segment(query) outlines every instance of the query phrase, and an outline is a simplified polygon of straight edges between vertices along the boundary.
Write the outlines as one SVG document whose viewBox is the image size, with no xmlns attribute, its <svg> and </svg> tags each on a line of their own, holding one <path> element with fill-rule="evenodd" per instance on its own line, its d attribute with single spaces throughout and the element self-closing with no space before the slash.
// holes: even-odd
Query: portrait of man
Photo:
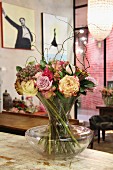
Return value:
<svg viewBox="0 0 113 170">
<path fill-rule="evenodd" d="M 34 24 L 34 11 L 29 9 L 24 8 L 15 6 L 14 5 L 10 5 L 5 3 L 3 3 L 2 7 L 3 25 L 3 47 L 19 49 L 31 49 L 32 45 L 32 44 L 34 41 L 33 35 L 35 35 Z M 19 9 L 15 11 L 19 11 L 22 13 L 16 13 L 16 18 L 13 12 L 13 15 L 11 11 L 12 8 L 19 8 Z"/>
</svg>

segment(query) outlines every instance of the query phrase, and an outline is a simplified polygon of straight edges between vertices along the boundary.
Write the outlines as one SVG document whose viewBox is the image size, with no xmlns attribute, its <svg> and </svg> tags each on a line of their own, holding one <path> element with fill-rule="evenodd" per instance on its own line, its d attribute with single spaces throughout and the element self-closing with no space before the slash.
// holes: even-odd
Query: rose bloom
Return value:
<svg viewBox="0 0 113 170">
<path fill-rule="evenodd" d="M 62 78 L 59 82 L 59 91 L 63 94 L 64 94 L 65 97 L 68 98 L 66 97 L 76 96 L 78 91 L 79 91 L 79 89 L 80 85 L 78 77 L 72 76 L 70 76 L 66 75 L 66 76 Z"/>
<path fill-rule="evenodd" d="M 21 86 L 23 90 L 23 94 L 25 94 L 27 96 L 35 96 L 37 94 L 38 90 L 37 86 L 36 88 L 35 85 L 35 84 L 33 80 L 30 80 L 26 82 L 22 81 Z"/>
<path fill-rule="evenodd" d="M 57 88 L 54 87 L 50 89 L 48 90 L 50 91 L 43 91 L 42 94 L 46 99 L 52 98 L 51 97 L 56 95 L 54 92 L 54 90 Z"/>
<path fill-rule="evenodd" d="M 36 82 L 36 86 L 38 87 L 39 91 L 44 91 L 45 90 L 46 91 L 50 89 L 52 85 L 52 80 L 51 82 L 47 76 L 39 76 Z"/>
<path fill-rule="evenodd" d="M 37 72 L 39 73 L 36 73 L 34 77 L 37 78 L 40 76 L 42 76 L 42 72 Z"/>
<path fill-rule="evenodd" d="M 23 90 L 21 86 L 21 84 L 17 79 L 15 83 L 15 88 L 16 90 L 19 95 L 23 95 Z"/>
<path fill-rule="evenodd" d="M 42 74 L 43 76 L 47 76 L 51 82 L 52 78 L 53 80 L 53 73 L 48 69 L 50 68 L 46 67 L 43 72 Z"/>
</svg>

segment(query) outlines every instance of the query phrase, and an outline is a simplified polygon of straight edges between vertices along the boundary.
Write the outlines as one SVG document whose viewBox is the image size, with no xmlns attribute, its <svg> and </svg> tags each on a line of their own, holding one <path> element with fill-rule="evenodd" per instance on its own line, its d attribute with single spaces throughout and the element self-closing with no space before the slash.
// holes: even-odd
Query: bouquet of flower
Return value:
<svg viewBox="0 0 113 170">
<path fill-rule="evenodd" d="M 100 89 L 100 91 L 102 95 L 102 97 L 106 97 L 113 96 L 113 89 L 111 88 L 104 87 L 101 91 Z"/>
<path fill-rule="evenodd" d="M 27 66 L 23 68 L 19 66 L 16 67 L 18 73 L 17 74 L 17 79 L 15 83 L 15 88 L 19 95 L 35 96 L 39 94 L 38 93 L 45 97 L 46 99 L 50 99 L 50 98 L 58 95 L 67 98 L 74 96 L 78 96 L 82 94 L 86 95 L 87 90 L 92 91 L 95 86 L 95 80 L 89 76 L 89 74 L 84 70 L 79 69 L 79 68 L 72 65 L 67 61 L 61 61 L 55 60 L 47 62 L 41 59 L 40 63 L 29 62 Z"/>
<path fill-rule="evenodd" d="M 108 106 L 113 105 L 113 88 L 104 87 L 101 91 L 100 89 L 101 95 L 102 93 L 102 98 L 106 106 L 107 105 Z"/>
<path fill-rule="evenodd" d="M 68 115 L 76 99 L 82 94 L 86 95 L 87 91 L 92 91 L 95 86 L 95 80 L 91 77 L 89 75 L 86 70 L 82 70 L 75 66 L 70 64 L 68 61 L 62 61 L 54 59 L 53 60 L 46 62 L 45 60 L 41 60 L 40 63 L 32 62 L 27 63 L 27 65 L 23 68 L 19 66 L 17 66 L 17 78 L 15 84 L 15 88 L 18 93 L 18 94 L 22 95 L 33 96 L 37 96 L 41 102 L 42 102 L 46 109 L 49 115 L 50 121 L 49 127 L 46 131 L 47 136 L 45 137 L 40 138 L 39 143 L 44 143 L 44 152 L 48 153 L 50 155 L 54 153 L 62 154 L 62 153 L 66 154 L 67 153 L 72 153 L 74 152 L 74 148 L 78 146 L 79 148 L 79 145 L 68 124 L 68 119 L 67 115 Z M 63 141 L 64 137 L 69 137 L 70 141 L 67 145 L 66 141 L 62 145 L 62 139 Z"/>
</svg>

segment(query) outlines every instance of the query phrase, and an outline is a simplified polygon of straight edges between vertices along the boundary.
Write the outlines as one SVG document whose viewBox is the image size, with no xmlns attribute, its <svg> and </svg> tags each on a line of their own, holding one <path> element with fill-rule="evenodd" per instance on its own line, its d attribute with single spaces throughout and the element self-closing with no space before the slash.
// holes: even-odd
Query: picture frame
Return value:
<svg viewBox="0 0 113 170">
<path fill-rule="evenodd" d="M 41 13 L 42 23 L 42 52 L 43 56 L 47 62 L 56 58 L 56 59 L 61 60 L 67 60 L 67 42 L 66 40 L 68 36 L 67 34 L 68 28 L 68 21 L 67 17 L 58 16 L 50 14 L 45 13 Z"/>
<path fill-rule="evenodd" d="M 35 35 L 36 37 L 35 30 L 35 15 L 34 10 L 18 6 L 2 2 L 2 46 L 3 48 L 7 48 L 22 49 L 31 50 L 33 45 L 35 44 Z M 15 13 L 13 12 L 16 11 Z"/>
<path fill-rule="evenodd" d="M 0 38 L 1 36 L 0 41 L 0 48 L 2 45 L 2 2 L 0 2 Z"/>
</svg>

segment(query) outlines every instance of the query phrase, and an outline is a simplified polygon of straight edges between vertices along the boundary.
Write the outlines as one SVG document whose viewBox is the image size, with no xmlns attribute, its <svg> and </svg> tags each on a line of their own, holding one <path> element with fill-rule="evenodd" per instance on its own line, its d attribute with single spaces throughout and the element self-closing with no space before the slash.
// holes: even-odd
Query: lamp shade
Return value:
<svg viewBox="0 0 113 170">
<path fill-rule="evenodd" d="M 88 0 L 88 27 L 89 31 L 94 38 L 99 41 L 105 40 L 104 39 L 108 36 L 109 36 L 110 33 L 112 29 L 113 19 L 113 0 Z"/>
</svg>

